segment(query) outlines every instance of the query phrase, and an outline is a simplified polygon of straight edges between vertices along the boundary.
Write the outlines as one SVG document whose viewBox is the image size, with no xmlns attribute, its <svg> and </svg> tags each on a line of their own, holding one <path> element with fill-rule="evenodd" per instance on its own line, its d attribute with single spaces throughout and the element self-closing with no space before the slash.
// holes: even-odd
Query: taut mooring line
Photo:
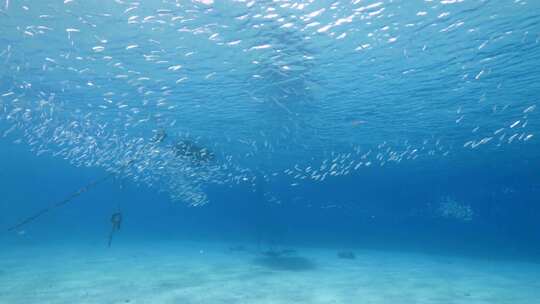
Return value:
<svg viewBox="0 0 540 304">
<path fill-rule="evenodd" d="M 88 184 L 74 192 L 68 196 L 64 199 L 60 201 L 50 205 L 38 211 L 32 215 L 27 217 L 16 224 L 7 229 L 6 232 L 11 232 L 15 231 L 28 224 L 34 221 L 44 215 L 55 209 L 63 206 L 67 204 L 82 194 L 86 192 L 92 188 L 106 181 L 114 176 L 118 172 L 112 172 L 100 179 L 94 181 Z M 145 148 L 161 143 L 167 137 L 167 133 L 161 128 L 156 135 L 156 137 L 152 139 L 152 141 L 145 146 Z M 140 150 L 136 155 L 128 161 L 128 162 L 121 166 L 122 170 L 132 165 L 139 156 Z M 113 232 L 119 230 L 120 225 L 115 226 L 113 221 Z M 120 220 L 121 223 L 121 217 Z"/>
<path fill-rule="evenodd" d="M 100 179 L 94 181 L 88 184 L 83 187 L 72 193 L 64 199 L 60 201 L 50 205 L 44 208 L 30 216 L 24 219 L 15 225 L 14 225 L 7 229 L 7 232 L 12 232 L 18 230 L 22 227 L 34 221 L 43 215 L 55 209 L 63 206 L 70 202 L 77 197 L 98 185 L 106 181 L 115 175 L 116 173 L 112 172 Z"/>
<path fill-rule="evenodd" d="M 46 214 L 55 209 L 63 206 L 67 204 L 82 194 L 113 177 L 118 172 L 111 172 L 105 176 L 100 179 L 91 182 L 83 187 L 72 193 L 64 199 L 60 201 L 50 205 L 44 208 L 30 216 L 24 219 L 15 225 L 12 226 L 5 231 L 7 232 L 12 232 L 19 229 L 24 226 L 34 221 L 43 215 Z M 131 159 L 125 164 L 120 168 L 124 169 L 134 163 L 135 159 Z"/>
</svg>

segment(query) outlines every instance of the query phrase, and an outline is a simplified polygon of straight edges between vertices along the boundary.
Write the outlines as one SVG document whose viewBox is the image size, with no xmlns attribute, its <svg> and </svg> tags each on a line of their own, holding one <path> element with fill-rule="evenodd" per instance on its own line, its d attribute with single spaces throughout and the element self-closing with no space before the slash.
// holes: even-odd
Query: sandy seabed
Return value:
<svg viewBox="0 0 540 304">
<path fill-rule="evenodd" d="M 338 303 L 357 304 L 486 303 L 531 304 L 540 303 L 540 264 L 507 260 L 493 260 L 390 251 L 354 250 L 355 259 L 338 259 L 335 249 L 298 248 L 279 257 L 266 256 L 257 251 L 255 246 L 223 243 L 181 242 L 134 243 L 119 244 L 110 249 L 102 246 L 92 247 L 66 244 L 45 246 L 24 246 L 4 247 L 0 253 L 0 304 L 67 303 L 131 304 L 154 303 L 164 304 L 219 303 Z"/>
</svg>

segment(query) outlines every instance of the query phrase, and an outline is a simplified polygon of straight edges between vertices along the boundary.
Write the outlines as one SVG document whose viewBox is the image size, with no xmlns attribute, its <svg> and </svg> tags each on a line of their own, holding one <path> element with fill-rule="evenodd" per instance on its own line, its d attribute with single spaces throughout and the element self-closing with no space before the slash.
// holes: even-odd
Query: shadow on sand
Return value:
<svg viewBox="0 0 540 304">
<path fill-rule="evenodd" d="M 252 262 L 256 265 L 262 266 L 273 270 L 288 271 L 306 271 L 313 270 L 317 268 L 316 264 L 310 260 L 306 258 L 300 257 L 278 256 L 280 257 L 261 257 L 257 258 Z"/>
</svg>

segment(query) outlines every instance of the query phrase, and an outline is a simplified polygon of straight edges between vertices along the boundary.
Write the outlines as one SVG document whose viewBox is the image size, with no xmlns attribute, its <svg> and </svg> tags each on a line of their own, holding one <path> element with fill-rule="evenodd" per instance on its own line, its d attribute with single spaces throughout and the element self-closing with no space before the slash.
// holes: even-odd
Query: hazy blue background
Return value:
<svg viewBox="0 0 540 304">
<path fill-rule="evenodd" d="M 6 138 L 0 137 L 0 236 L 4 244 L 90 243 L 105 248 L 112 214 L 120 208 L 124 215 L 123 229 L 116 235 L 113 246 L 146 240 L 210 240 L 289 247 L 305 245 L 342 248 L 381 248 L 488 256 L 536 257 L 540 256 L 540 128 L 538 110 L 540 67 L 540 1 L 350 1 L 340 6 L 331 1 L 317 1 L 301 7 L 278 6 L 272 1 L 200 3 L 202 1 L 148 1 L 3 2 L 0 23 L 0 58 L 0 136 L 13 125 L 19 127 Z M 186 168 L 190 165 L 167 153 L 133 158 L 134 151 L 148 152 L 157 129 L 198 139 L 218 154 L 216 174 L 202 174 L 181 184 L 167 183 L 170 178 L 185 178 L 184 172 L 162 170 L 160 160 L 170 168 Z M 157 183 L 152 187 L 134 185 L 133 178 L 106 182 L 23 228 L 24 232 L 7 234 L 3 231 L 26 216 L 64 198 L 110 171 L 122 171 L 126 162 L 136 160 L 143 168 L 131 175 Z M 474 213 L 471 221 L 441 217 L 436 208 L 444 196 L 470 207 Z M 186 202 L 169 200 L 176 189 L 196 189 L 207 181 L 208 205 L 190 208 Z M 236 168 L 254 171 L 261 167 L 271 182 L 234 184 L 245 172 Z M 295 167 L 302 169 L 311 166 L 328 175 L 327 180 L 285 173 Z M 345 154 L 362 167 L 354 171 L 335 160 Z M 347 175 L 330 177 L 332 164 Z M 233 177 L 220 186 L 215 180 L 229 174 Z M 366 161 L 360 156 L 367 151 L 372 152 Z M 87 165 L 74 168 L 69 162 Z"/>
<path fill-rule="evenodd" d="M 275 184 L 264 184 L 258 188 L 281 199 L 281 204 L 271 203 L 247 184 L 232 187 L 214 186 L 208 189 L 210 204 L 200 207 L 189 207 L 184 204 L 171 202 L 168 197 L 144 186 L 135 186 L 129 181 L 116 180 L 100 185 L 75 199 L 69 204 L 46 215 L 24 228 L 25 235 L 3 234 L 2 241 L 19 244 L 30 244 L 54 242 L 80 242 L 105 247 L 107 234 L 110 228 L 109 218 L 119 205 L 124 215 L 124 225 L 114 241 L 113 247 L 132 241 L 189 240 L 209 240 L 236 243 L 262 241 L 263 246 L 291 247 L 304 245 L 343 248 L 379 248 L 488 256 L 537 257 L 540 252 L 540 222 L 538 160 L 522 160 L 500 153 L 501 161 L 494 158 L 473 162 L 445 160 L 421 160 L 397 166 L 367 168 L 347 177 L 334 178 L 325 184 L 308 184 L 297 187 Z M 99 169 L 75 168 L 61 159 L 45 155 L 37 157 L 20 145 L 11 144 L 6 138 L 0 144 L 0 182 L 0 223 L 3 229 L 44 206 L 64 198 L 90 181 L 100 178 L 106 174 Z M 436 201 L 442 195 L 451 195 L 454 199 L 469 203 L 475 212 L 473 221 L 467 222 L 436 217 L 426 211 L 427 203 Z"/>
</svg>

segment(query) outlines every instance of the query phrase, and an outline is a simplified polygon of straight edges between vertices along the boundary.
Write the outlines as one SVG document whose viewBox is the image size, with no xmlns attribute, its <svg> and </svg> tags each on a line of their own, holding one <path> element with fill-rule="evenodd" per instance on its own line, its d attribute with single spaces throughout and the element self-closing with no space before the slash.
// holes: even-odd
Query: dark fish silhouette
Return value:
<svg viewBox="0 0 540 304">
<path fill-rule="evenodd" d="M 185 158 L 196 164 L 203 164 L 211 162 L 215 160 L 215 154 L 209 149 L 205 147 L 200 146 L 191 140 L 187 139 L 182 139 L 175 142 L 171 147 L 175 156 Z M 168 137 L 167 132 L 163 129 L 159 129 L 156 134 L 152 140 L 155 144 L 160 144 L 164 142 Z"/>
<path fill-rule="evenodd" d="M 187 158 L 194 162 L 202 164 L 212 162 L 215 158 L 215 154 L 207 148 L 199 146 L 190 140 L 185 139 L 176 143 L 173 147 L 174 152 L 177 157 L 182 157 Z"/>
</svg>

